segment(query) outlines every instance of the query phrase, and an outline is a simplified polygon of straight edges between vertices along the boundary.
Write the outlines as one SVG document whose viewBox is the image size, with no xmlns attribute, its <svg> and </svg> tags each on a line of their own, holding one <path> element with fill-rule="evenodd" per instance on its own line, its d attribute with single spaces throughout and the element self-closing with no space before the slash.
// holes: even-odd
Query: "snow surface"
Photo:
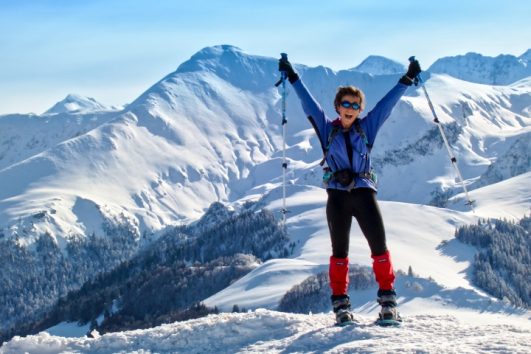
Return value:
<svg viewBox="0 0 531 354">
<path fill-rule="evenodd" d="M 454 241 L 454 232 L 458 226 L 477 223 L 478 218 L 506 218 L 515 220 L 521 218 L 531 210 L 531 172 L 514 178 L 476 190 L 474 195 L 478 197 L 477 206 L 474 211 L 467 210 L 461 211 L 414 204 L 384 201 L 380 202 L 389 248 L 392 252 L 394 267 L 406 273 L 410 265 L 417 275 L 426 278 L 430 277 L 443 288 L 455 291 L 444 301 L 449 304 L 463 306 L 461 290 L 471 290 L 467 296 L 477 300 L 479 304 L 466 306 L 482 311 L 488 302 L 479 303 L 488 298 L 471 285 L 468 270 L 475 253 L 474 248 Z M 235 304 L 248 309 L 260 307 L 274 309 L 285 292 L 305 278 L 309 272 L 317 273 L 327 269 L 331 249 L 325 215 L 326 192 L 320 188 L 294 186 L 288 189 L 287 205 L 290 211 L 287 221 L 289 237 L 298 244 L 294 259 L 276 259 L 267 262 L 220 292 L 205 300 L 205 304 L 230 311 Z M 350 239 L 349 259 L 353 263 L 370 266 L 372 262 L 368 246 L 357 224 L 353 222 Z M 361 308 L 374 301 L 375 294 L 371 292 L 368 296 L 352 296 L 352 304 Z M 270 209 L 279 212 L 282 207 L 281 199 L 273 197 L 265 206 Z M 415 294 L 419 298 L 430 298 L 434 295 L 428 291 Z M 398 283 L 398 294 L 405 290 L 405 284 Z M 425 309 L 412 307 L 413 311 L 423 313 Z"/>
<path fill-rule="evenodd" d="M 515 321 L 508 323 L 498 316 L 489 314 L 475 314 L 464 317 L 450 314 L 427 314 L 408 317 L 400 328 L 384 328 L 373 326 L 373 317 L 357 315 L 359 324 L 342 328 L 333 326 L 332 317 L 328 314 L 290 314 L 261 309 L 246 313 L 225 313 L 204 318 L 164 325 L 151 329 L 112 333 L 92 338 L 65 338 L 52 336 L 45 332 L 26 338 L 17 337 L 0 349 L 2 354 L 37 353 L 192 353 L 460 353 L 529 353 L 531 338 L 531 326 L 529 321 Z"/>
</svg>

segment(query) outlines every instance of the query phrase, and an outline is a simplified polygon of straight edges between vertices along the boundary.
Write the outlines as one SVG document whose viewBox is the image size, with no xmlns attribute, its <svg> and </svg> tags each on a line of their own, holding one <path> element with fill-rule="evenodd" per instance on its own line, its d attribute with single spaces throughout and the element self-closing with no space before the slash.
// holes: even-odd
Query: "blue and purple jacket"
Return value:
<svg viewBox="0 0 531 354">
<path fill-rule="evenodd" d="M 326 158 L 326 163 L 333 173 L 347 168 L 352 170 L 356 176 L 354 188 L 370 188 L 377 191 L 375 183 L 368 175 L 371 171 L 370 149 L 374 143 L 377 133 L 382 125 L 388 118 L 392 110 L 409 86 L 398 83 L 386 94 L 366 116 L 358 122 L 366 137 L 366 141 L 353 125 L 347 132 L 342 129 L 339 119 L 332 121 L 325 114 L 322 108 L 307 89 L 303 82 L 299 79 L 292 84 L 302 104 L 303 109 L 315 130 L 324 152 L 329 143 L 329 139 L 332 129 L 340 127 L 339 133 L 335 134 L 330 144 Z M 328 183 L 327 188 L 332 189 L 348 190 L 350 187 L 345 187 L 332 178 Z M 346 138 L 350 139 L 352 150 L 352 165 L 347 154 Z"/>
</svg>

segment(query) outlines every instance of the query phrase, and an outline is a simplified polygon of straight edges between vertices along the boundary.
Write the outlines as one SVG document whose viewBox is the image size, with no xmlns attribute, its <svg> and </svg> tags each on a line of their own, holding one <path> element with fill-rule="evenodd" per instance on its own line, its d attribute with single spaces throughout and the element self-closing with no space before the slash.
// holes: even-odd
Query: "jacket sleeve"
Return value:
<svg viewBox="0 0 531 354">
<path fill-rule="evenodd" d="M 322 146 L 324 147 L 326 143 L 327 137 L 327 119 L 325 113 L 320 105 L 310 93 L 307 88 L 304 84 L 300 78 L 292 84 L 295 91 L 298 97 L 301 102 L 303 110 L 309 120 L 314 128 L 320 141 Z"/>
<path fill-rule="evenodd" d="M 401 83 L 397 83 L 376 105 L 368 114 L 363 123 L 369 144 L 372 145 L 376 137 L 378 131 L 382 125 L 389 117 L 396 104 L 406 91 L 409 86 Z"/>
</svg>

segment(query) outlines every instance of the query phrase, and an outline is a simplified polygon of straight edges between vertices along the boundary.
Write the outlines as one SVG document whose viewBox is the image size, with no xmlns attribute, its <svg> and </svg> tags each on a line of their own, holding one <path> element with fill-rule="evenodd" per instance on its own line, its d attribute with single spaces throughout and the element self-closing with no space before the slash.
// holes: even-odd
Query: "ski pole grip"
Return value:
<svg viewBox="0 0 531 354">
<path fill-rule="evenodd" d="M 420 82 L 421 83 L 422 83 L 422 79 L 419 72 L 419 74 L 415 77 L 413 82 L 415 86 L 418 86 Z M 416 60 L 415 56 L 410 56 L 408 59 L 410 63 L 414 62 Z"/>
<path fill-rule="evenodd" d="M 275 83 L 275 87 L 277 87 L 285 81 L 287 77 L 287 72 L 285 71 L 280 71 L 281 75 L 281 78 Z M 287 55 L 286 53 L 281 53 L 281 59 L 282 61 L 286 61 L 288 60 Z"/>
</svg>

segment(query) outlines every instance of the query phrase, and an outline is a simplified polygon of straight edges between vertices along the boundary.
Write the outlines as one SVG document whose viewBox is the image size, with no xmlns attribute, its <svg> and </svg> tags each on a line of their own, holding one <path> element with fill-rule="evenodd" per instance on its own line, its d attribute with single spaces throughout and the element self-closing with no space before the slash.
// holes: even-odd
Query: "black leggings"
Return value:
<svg viewBox="0 0 531 354">
<path fill-rule="evenodd" d="M 333 189 L 327 189 L 328 199 L 326 209 L 327 219 L 331 237 L 333 256 L 337 258 L 345 258 L 348 256 L 350 231 L 352 222 L 352 217 L 355 217 L 364 235 L 367 240 L 373 256 L 382 255 L 387 251 L 385 231 L 379 207 L 376 198 L 376 192 L 369 188 L 359 188 L 351 190 L 351 192 Z"/>
</svg>

